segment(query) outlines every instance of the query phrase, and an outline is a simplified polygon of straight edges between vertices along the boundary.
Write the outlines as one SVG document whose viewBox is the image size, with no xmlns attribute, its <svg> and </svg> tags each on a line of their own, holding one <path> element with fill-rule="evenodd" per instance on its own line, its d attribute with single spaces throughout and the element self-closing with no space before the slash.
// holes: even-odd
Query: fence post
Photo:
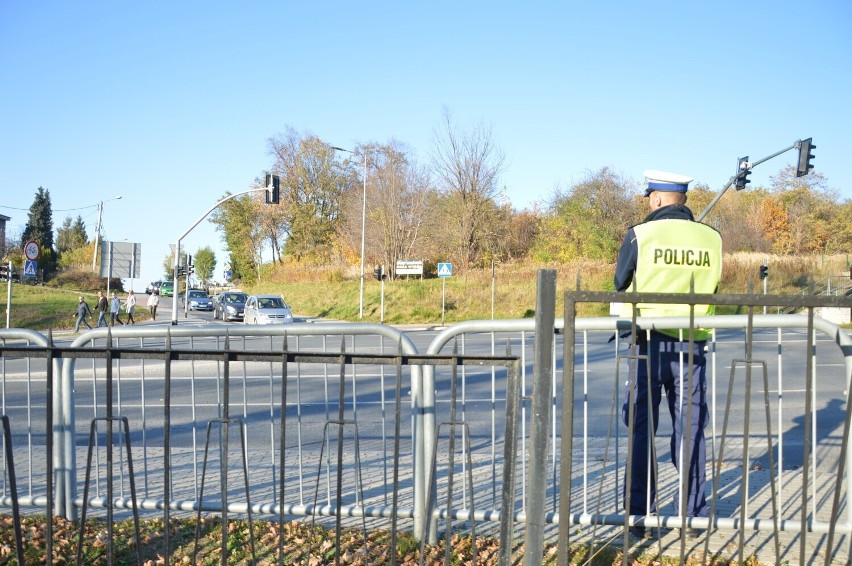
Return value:
<svg viewBox="0 0 852 566">
<path fill-rule="evenodd" d="M 525 566 L 536 566 L 541 563 L 544 544 L 545 510 L 547 466 L 547 444 L 550 432 L 551 410 L 551 395 L 553 379 L 556 270 L 543 269 L 538 271 L 537 292 L 535 319 L 533 385 L 529 472 L 527 478 L 527 524 L 526 528 L 524 562 Z"/>
</svg>

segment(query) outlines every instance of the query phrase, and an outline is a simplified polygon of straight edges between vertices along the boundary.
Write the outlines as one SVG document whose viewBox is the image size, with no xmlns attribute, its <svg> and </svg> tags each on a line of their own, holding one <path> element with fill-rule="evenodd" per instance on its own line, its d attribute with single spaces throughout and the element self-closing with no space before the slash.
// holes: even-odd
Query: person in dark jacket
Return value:
<svg viewBox="0 0 852 566">
<path fill-rule="evenodd" d="M 96 307 L 97 312 L 98 310 L 98 319 L 96 324 L 96 328 L 103 326 L 105 327 L 108 326 L 106 319 L 106 315 L 108 310 L 108 302 L 106 297 L 102 291 L 98 291 L 98 301 Z"/>
<path fill-rule="evenodd" d="M 89 329 L 93 329 L 91 326 L 85 318 L 91 314 L 89 306 L 85 301 L 83 296 L 79 296 L 77 309 L 76 314 L 76 320 L 74 332 L 76 333 L 79 332 L 81 322 Z"/>
<path fill-rule="evenodd" d="M 632 432 L 630 449 L 632 454 L 625 473 L 625 508 L 630 515 L 651 516 L 657 511 L 656 490 L 657 467 L 654 440 L 659 420 L 659 404 L 664 390 L 673 426 L 670 448 L 672 460 L 680 475 L 675 500 L 677 513 L 685 518 L 706 516 L 708 512 L 705 491 L 706 450 L 704 429 L 709 419 L 706 397 L 706 371 L 705 344 L 711 333 L 705 329 L 655 329 L 648 331 L 640 330 L 632 345 L 637 356 L 631 363 L 627 392 L 623 408 L 623 420 Z M 651 211 L 644 221 L 628 230 L 619 251 L 614 283 L 617 290 L 644 293 L 689 293 L 693 284 L 695 293 L 707 294 L 716 293 L 721 275 L 722 247 L 721 235 L 711 227 L 695 221 L 692 211 L 686 206 L 688 184 L 693 180 L 682 175 L 657 171 L 646 171 L 646 193 Z M 644 317 L 690 316 L 690 306 L 686 304 L 638 303 L 636 315 Z M 695 317 L 713 314 L 713 305 L 695 305 Z M 654 530 L 633 527 L 630 532 L 636 536 L 651 536 Z M 687 485 L 685 501 L 680 501 L 680 488 Z M 690 367 L 686 361 L 691 351 L 693 363 Z M 693 537 L 697 532 L 690 528 L 685 533 Z M 633 316 L 631 309 L 624 316 Z M 634 303 L 624 303 L 630 309 Z"/>
</svg>

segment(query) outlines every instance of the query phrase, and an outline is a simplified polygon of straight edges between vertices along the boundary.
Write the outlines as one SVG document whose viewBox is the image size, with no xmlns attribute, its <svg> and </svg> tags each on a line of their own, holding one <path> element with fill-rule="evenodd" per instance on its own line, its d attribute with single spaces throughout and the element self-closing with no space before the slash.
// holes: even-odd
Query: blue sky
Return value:
<svg viewBox="0 0 852 566">
<path fill-rule="evenodd" d="M 195 2 L 78 2 L 2 0 L 0 14 L 0 214 L 12 217 L 11 230 L 22 228 L 38 186 L 50 189 L 56 226 L 80 213 L 92 233 L 97 220 L 97 203 L 120 194 L 123 199 L 105 202 L 103 222 L 106 239 L 142 243 L 142 275 L 136 289 L 159 277 L 171 243 L 227 192 L 244 191 L 272 162 L 266 142 L 290 126 L 342 147 L 394 138 L 409 145 L 421 163 L 429 160 L 444 106 L 461 126 L 487 123 L 507 158 L 501 182 L 518 210 L 548 199 L 557 183 L 567 187 L 604 166 L 639 182 L 645 169 L 675 170 L 719 190 L 733 173 L 738 156 L 765 157 L 803 138 L 814 137 L 816 168 L 844 198 L 852 198 L 852 109 L 852 4 L 846 1 L 664 2 Z M 211 223 L 204 221 L 182 241 L 191 253 L 208 244 L 217 252 L 219 278 L 227 255 Z M 762 185 L 797 156 L 793 150 L 754 169 L 752 186 Z"/>
</svg>

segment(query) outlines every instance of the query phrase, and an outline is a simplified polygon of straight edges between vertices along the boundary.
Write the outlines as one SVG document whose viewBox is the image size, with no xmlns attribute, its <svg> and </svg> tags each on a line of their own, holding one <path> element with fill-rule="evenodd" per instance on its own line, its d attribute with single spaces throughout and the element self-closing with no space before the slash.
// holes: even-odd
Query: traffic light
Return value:
<svg viewBox="0 0 852 566">
<path fill-rule="evenodd" d="M 280 179 L 278 175 L 272 175 L 266 174 L 266 204 L 278 204 L 280 199 Z"/>
<path fill-rule="evenodd" d="M 759 275 L 761 280 L 765 280 L 768 276 L 768 266 L 766 265 L 761 265 L 760 268 Z"/>
<path fill-rule="evenodd" d="M 738 159 L 737 176 L 735 183 L 736 190 L 741 190 L 745 189 L 747 184 L 751 182 L 748 178 L 751 172 L 750 169 L 750 164 L 748 161 L 748 156 Z"/>
<path fill-rule="evenodd" d="M 382 266 L 380 266 L 375 269 L 374 270 L 374 276 L 377 280 L 381 281 L 384 277 L 383 270 Z"/>
<path fill-rule="evenodd" d="M 194 272 L 194 264 L 192 260 L 192 256 L 188 254 L 187 259 L 187 265 L 188 275 L 192 275 Z"/>
<path fill-rule="evenodd" d="M 796 177 L 801 177 L 808 174 L 814 167 L 810 162 L 815 156 L 811 152 L 816 146 L 812 144 L 812 138 L 809 138 L 800 142 L 799 151 L 799 156 L 797 168 Z"/>
</svg>

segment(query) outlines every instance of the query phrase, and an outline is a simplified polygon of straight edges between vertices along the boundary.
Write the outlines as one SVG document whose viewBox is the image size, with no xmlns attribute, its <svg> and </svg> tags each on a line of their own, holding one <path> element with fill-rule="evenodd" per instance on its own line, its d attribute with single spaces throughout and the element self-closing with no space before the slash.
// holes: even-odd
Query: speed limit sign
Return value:
<svg viewBox="0 0 852 566">
<path fill-rule="evenodd" d="M 24 252 L 25 256 L 28 260 L 35 261 L 40 257 L 40 247 L 38 243 L 34 239 L 26 242 L 24 246 Z"/>
</svg>

